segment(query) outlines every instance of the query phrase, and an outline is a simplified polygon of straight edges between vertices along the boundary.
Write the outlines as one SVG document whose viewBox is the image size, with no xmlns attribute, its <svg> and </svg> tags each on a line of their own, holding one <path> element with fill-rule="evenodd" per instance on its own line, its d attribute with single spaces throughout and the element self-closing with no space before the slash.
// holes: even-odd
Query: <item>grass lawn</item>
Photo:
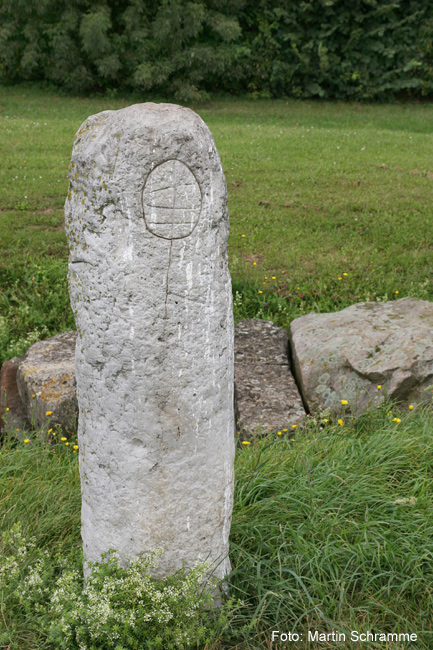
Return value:
<svg viewBox="0 0 433 650">
<path fill-rule="evenodd" d="M 234 289 L 239 292 L 235 315 L 237 319 L 247 316 L 269 317 L 285 327 L 292 318 L 311 311 L 333 311 L 360 301 L 410 296 L 433 299 L 433 221 L 431 203 L 433 187 L 433 107 L 428 104 L 363 106 L 358 104 L 236 100 L 230 99 L 192 107 L 203 117 L 214 135 L 227 178 L 231 226 L 229 256 Z M 0 169 L 0 361 L 22 353 L 32 341 L 74 326 L 65 287 L 67 248 L 63 227 L 63 206 L 67 191 L 67 171 L 75 132 L 88 115 L 106 109 L 116 109 L 139 100 L 71 99 L 20 86 L 0 89 L 0 129 L 2 148 Z"/>
<path fill-rule="evenodd" d="M 271 630 L 304 633 L 296 648 L 371 648 L 397 650 L 413 647 L 403 643 L 352 644 L 350 630 L 420 634 L 414 647 L 427 650 L 433 646 L 433 492 L 432 411 L 427 407 L 400 414 L 391 404 L 343 426 L 310 418 L 305 428 L 282 439 L 268 438 L 238 450 L 236 461 L 236 494 L 231 535 L 232 593 L 244 601 L 225 634 L 208 648 L 269 649 Z M 227 179 L 231 225 L 229 255 L 235 298 L 235 318 L 266 317 L 286 327 L 293 318 L 311 311 L 333 311 L 364 300 L 391 300 L 411 295 L 433 301 L 433 219 L 432 215 L 433 167 L 432 105 L 381 105 L 239 100 L 230 98 L 194 106 L 213 133 Z M 67 172 L 74 134 L 87 115 L 128 105 L 141 99 L 69 98 L 26 86 L 0 89 L 0 362 L 24 352 L 32 342 L 74 326 L 66 285 L 67 249 L 63 225 L 63 206 L 67 191 Z M 0 530 L 8 530 L 19 520 L 26 535 L 36 535 L 38 548 L 76 564 L 80 546 L 79 525 L 80 492 L 76 457 L 70 447 L 46 446 L 32 435 L 29 445 L 3 441 L 0 451 Z M 0 559 L 0 649 L 54 650 L 45 637 L 42 618 L 16 603 L 12 581 L 5 580 Z M 307 631 L 347 633 L 347 642 L 315 641 L 308 645 Z M 5 542 L 2 558 L 12 552 Z"/>
</svg>

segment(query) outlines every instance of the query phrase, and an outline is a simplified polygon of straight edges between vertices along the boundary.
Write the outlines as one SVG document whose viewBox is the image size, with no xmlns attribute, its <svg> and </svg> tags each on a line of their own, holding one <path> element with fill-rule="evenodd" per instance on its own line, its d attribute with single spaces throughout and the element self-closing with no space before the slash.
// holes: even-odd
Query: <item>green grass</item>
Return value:
<svg viewBox="0 0 433 650">
<path fill-rule="evenodd" d="M 333 311 L 360 301 L 411 296 L 433 299 L 432 225 L 431 198 L 433 187 L 433 137 L 430 126 L 433 116 L 431 104 L 375 105 L 223 99 L 193 107 L 204 119 L 214 135 L 227 178 L 231 224 L 229 258 L 234 287 L 239 293 L 237 320 L 250 314 L 272 319 L 286 327 L 292 318 L 310 311 Z M 119 108 L 146 97 L 121 100 L 64 97 L 25 86 L 0 89 L 0 130 L 2 146 L 0 173 L 0 361 L 21 353 L 29 341 L 73 327 L 73 318 L 67 303 L 66 274 L 67 247 L 63 227 L 63 206 L 67 191 L 67 171 L 75 132 L 88 115 L 102 110 Z"/>
<path fill-rule="evenodd" d="M 232 533 L 232 556 L 235 569 L 233 584 L 250 605 L 244 615 L 253 618 L 262 612 L 262 625 L 269 630 L 342 630 L 350 638 L 350 631 L 418 631 L 420 635 L 417 647 L 432 647 L 433 619 L 432 598 L 433 572 L 431 568 L 433 524 L 431 509 L 433 483 L 432 414 L 422 410 L 394 423 L 386 405 L 379 412 L 367 414 L 355 423 L 321 426 L 312 421 L 295 441 L 272 439 L 261 440 L 238 455 L 236 468 L 237 488 Z M 415 498 L 414 505 L 397 505 L 396 500 Z M 347 642 L 343 648 L 358 647 Z"/>
<path fill-rule="evenodd" d="M 433 451 L 431 443 L 433 411 L 425 406 L 400 414 L 400 423 L 394 422 L 389 404 L 384 406 L 342 426 L 309 418 L 304 426 L 282 438 L 274 435 L 239 448 L 235 459 L 236 486 L 231 538 L 231 593 L 245 602 L 221 640 L 208 648 L 248 650 L 269 648 L 271 630 L 290 631 L 306 634 L 308 630 L 345 632 L 349 640 L 351 630 L 418 634 L 417 649 L 430 650 L 433 639 L 433 512 L 431 506 L 433 491 Z M 15 522 L 22 521 L 24 535 L 36 535 L 38 550 L 46 549 L 53 558 L 65 557 L 75 567 L 80 556 L 80 491 L 77 457 L 69 447 L 48 445 L 33 435 L 29 444 L 6 441 L 0 449 L 0 530 L 10 530 Z M 46 643 L 45 632 L 34 616 L 18 608 L 6 607 L 4 599 L 0 617 L 0 648 L 28 650 L 55 649 Z M 334 646 L 301 642 L 295 647 L 319 650 Z M 405 645 L 376 643 L 368 648 L 401 648 Z M 347 641 L 344 649 L 360 647 Z M 242 627 L 255 621 L 247 633 Z"/>
<path fill-rule="evenodd" d="M 223 99 L 193 107 L 212 129 L 228 183 L 231 226 L 229 249 L 236 321 L 247 316 L 269 318 L 286 327 L 294 317 L 313 311 L 334 311 L 363 300 L 392 300 L 410 295 L 433 300 L 432 220 L 433 161 L 432 106 L 411 104 L 384 106 L 346 104 Z M 245 601 L 219 647 L 246 650 L 270 648 L 270 631 L 341 630 L 418 632 L 420 650 L 432 648 L 433 522 L 432 503 L 433 471 L 431 407 L 399 415 L 401 423 L 394 422 L 385 406 L 343 426 L 311 420 L 291 438 L 266 438 L 239 449 L 236 458 L 236 490 L 231 537 L 231 592 Z M 66 98 L 28 86 L 0 89 L 0 361 L 24 352 L 32 342 L 74 326 L 66 284 L 67 249 L 63 226 L 63 205 L 67 190 L 67 170 L 75 131 L 89 114 L 147 99 Z M 38 547 L 76 563 L 80 548 L 79 481 L 76 457 L 69 448 L 48 446 L 34 437 L 32 444 L 4 441 L 0 453 L 0 530 L 7 530 L 22 520 L 25 534 L 37 536 Z M 0 649 L 48 650 L 42 628 L 24 611 L 7 611 L 0 595 Z M 303 641 L 295 647 L 322 650 L 334 646 L 326 643 L 309 646 Z M 370 644 L 370 648 L 399 650 L 405 645 Z M 256 620 L 247 636 L 241 627 Z M 397 499 L 413 499 L 410 503 L 396 504 Z"/>
</svg>

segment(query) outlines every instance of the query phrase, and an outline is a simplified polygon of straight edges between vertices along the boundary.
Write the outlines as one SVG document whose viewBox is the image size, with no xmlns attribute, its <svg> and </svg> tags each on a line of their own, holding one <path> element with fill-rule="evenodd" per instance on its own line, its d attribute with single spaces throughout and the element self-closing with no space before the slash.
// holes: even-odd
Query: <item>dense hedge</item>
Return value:
<svg viewBox="0 0 433 650">
<path fill-rule="evenodd" d="M 251 0 L 23 0 L 0 0 L 0 73 L 3 83 L 27 80 L 43 80 L 76 92 L 100 90 L 131 90 L 169 94 L 180 100 L 194 99 L 214 91 L 241 93 L 248 92 L 261 96 L 283 96 L 369 99 L 389 99 L 401 94 L 430 95 L 433 91 L 433 0 Z"/>
</svg>

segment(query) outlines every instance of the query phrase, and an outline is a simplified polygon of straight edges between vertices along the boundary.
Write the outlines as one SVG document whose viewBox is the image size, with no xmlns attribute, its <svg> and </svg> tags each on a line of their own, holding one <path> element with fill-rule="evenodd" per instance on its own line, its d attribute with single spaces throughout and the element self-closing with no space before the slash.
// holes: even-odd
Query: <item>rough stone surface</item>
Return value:
<svg viewBox="0 0 433 650">
<path fill-rule="evenodd" d="M 1 367 L 0 382 L 0 430 L 9 433 L 13 432 L 20 433 L 23 427 L 27 425 L 26 419 L 24 413 L 24 407 L 19 392 L 17 384 L 17 372 L 19 365 L 24 359 L 24 357 L 15 357 L 12 359 L 4 362 Z"/>
<path fill-rule="evenodd" d="M 215 574 L 221 578 L 229 572 L 228 543 L 232 508 L 234 475 L 233 326 L 231 287 L 226 251 L 229 225 L 225 179 L 212 135 L 202 120 L 190 110 L 173 105 L 148 103 L 90 116 L 76 134 L 70 170 L 70 186 L 65 208 L 67 238 L 70 246 L 69 279 L 71 300 L 77 323 L 76 376 L 80 413 L 78 429 L 82 494 L 82 535 L 86 559 L 97 560 L 101 553 L 113 547 L 124 560 L 153 548 L 165 549 L 158 576 L 204 560 L 220 561 Z"/>
<path fill-rule="evenodd" d="M 257 431 L 264 432 L 280 430 L 303 420 L 305 416 L 302 400 L 290 370 L 288 355 L 288 336 L 286 331 L 271 322 L 254 319 L 245 319 L 235 327 L 235 406 L 238 429 L 248 435 Z"/>
<path fill-rule="evenodd" d="M 413 298 L 405 298 L 387 303 L 362 303 L 351 306 L 337 313 L 318 314 L 312 313 L 291 321 L 290 335 L 295 374 L 305 401 L 312 412 L 328 408 L 334 412 L 341 412 L 341 400 L 348 400 L 347 409 L 356 415 L 383 401 L 386 396 L 405 405 L 431 399 L 431 390 L 424 390 L 433 384 L 433 303 Z"/>
<path fill-rule="evenodd" d="M 68 331 L 32 345 L 18 365 L 16 378 L 26 420 L 36 428 L 45 428 L 60 425 L 64 431 L 72 431 L 76 430 L 77 410 L 74 358 L 75 350 L 76 332 Z M 47 416 L 47 412 L 53 415 Z"/>
</svg>

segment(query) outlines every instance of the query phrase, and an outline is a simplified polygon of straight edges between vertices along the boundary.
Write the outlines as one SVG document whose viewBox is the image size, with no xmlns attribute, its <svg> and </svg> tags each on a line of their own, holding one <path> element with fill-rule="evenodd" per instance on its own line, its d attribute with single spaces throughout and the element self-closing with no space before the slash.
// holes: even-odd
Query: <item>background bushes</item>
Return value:
<svg viewBox="0 0 433 650">
<path fill-rule="evenodd" d="M 106 91 L 137 91 L 141 93 L 161 93 L 186 101 L 202 98 L 212 92 L 250 93 L 262 97 L 315 97 L 364 100 L 387 100 L 403 94 L 426 96 L 433 92 L 433 2 L 427 0 L 291 0 L 127 0 L 3 0 L 0 7 L 0 78 L 4 82 L 45 81 L 73 92 Z"/>
</svg>

